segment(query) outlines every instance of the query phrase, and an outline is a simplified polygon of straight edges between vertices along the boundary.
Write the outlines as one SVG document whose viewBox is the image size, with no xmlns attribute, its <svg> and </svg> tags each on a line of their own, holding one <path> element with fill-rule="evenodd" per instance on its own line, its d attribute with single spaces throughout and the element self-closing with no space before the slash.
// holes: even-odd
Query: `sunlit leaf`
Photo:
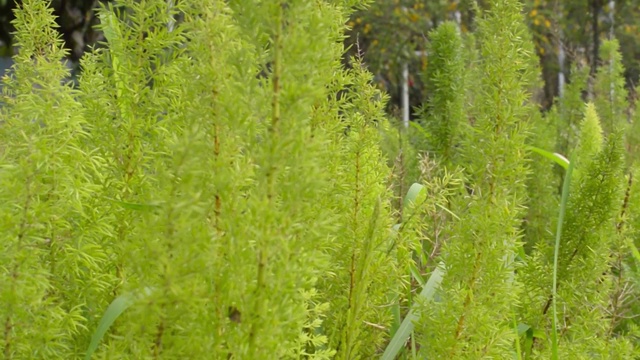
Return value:
<svg viewBox="0 0 640 360">
<path fill-rule="evenodd" d="M 528 149 L 548 159 L 553 161 L 565 169 L 567 169 L 569 165 L 569 160 L 561 154 L 555 153 L 550 152 L 533 146 L 527 146 Z"/>
</svg>

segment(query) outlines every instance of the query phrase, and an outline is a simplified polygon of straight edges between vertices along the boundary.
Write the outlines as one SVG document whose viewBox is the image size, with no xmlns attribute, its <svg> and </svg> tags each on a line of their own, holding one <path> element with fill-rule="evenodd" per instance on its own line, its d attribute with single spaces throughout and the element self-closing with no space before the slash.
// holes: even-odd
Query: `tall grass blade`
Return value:
<svg viewBox="0 0 640 360">
<path fill-rule="evenodd" d="M 97 328 L 93 335 L 85 356 L 85 360 L 90 360 L 104 335 L 119 316 L 135 302 L 136 298 L 135 293 L 127 293 L 121 295 L 114 299 L 105 312 L 99 323 Z M 151 288 L 146 288 L 141 295 L 146 296 L 151 294 Z"/>
<path fill-rule="evenodd" d="M 391 340 L 382 356 L 382 360 L 394 360 L 405 345 L 413 330 L 414 326 L 414 322 L 418 319 L 419 315 L 412 308 L 403 321 Z M 433 299 L 436 290 L 443 278 L 445 272 L 444 268 L 444 264 L 441 263 L 433 272 L 419 295 L 420 298 L 428 301 Z"/>
<path fill-rule="evenodd" d="M 563 184 L 561 201 L 557 226 L 554 253 L 553 278 L 552 303 L 553 316 L 552 323 L 552 360 L 558 360 L 558 346 L 557 323 L 557 309 L 556 305 L 557 291 L 557 282 L 558 260 L 562 231 L 563 223 L 567 205 L 570 188 L 571 178 L 575 161 L 571 161 L 566 172 Z"/>
</svg>

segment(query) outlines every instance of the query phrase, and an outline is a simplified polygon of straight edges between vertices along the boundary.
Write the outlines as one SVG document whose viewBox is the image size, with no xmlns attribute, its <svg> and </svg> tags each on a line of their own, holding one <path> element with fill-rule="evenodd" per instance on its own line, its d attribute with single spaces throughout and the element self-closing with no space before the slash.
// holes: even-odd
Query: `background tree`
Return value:
<svg viewBox="0 0 640 360">
<path fill-rule="evenodd" d="M 636 0 L 613 1 L 603 0 L 570 0 L 566 1 L 544 0 L 527 0 L 523 2 L 526 21 L 533 35 L 540 61 L 545 85 L 541 100 L 543 108 L 549 108 L 560 91 L 559 73 L 563 73 L 565 81 L 572 81 L 571 69 L 586 65 L 596 71 L 600 47 L 604 39 L 614 36 L 619 40 L 626 85 L 637 84 L 640 73 L 640 33 L 636 20 L 640 15 L 640 2 Z M 400 107 L 400 84 L 402 80 L 402 66 L 407 62 L 410 66 L 411 107 L 418 107 L 424 98 L 424 83 L 418 73 L 425 70 L 429 62 L 428 55 L 423 55 L 428 45 L 425 40 L 429 31 L 445 21 L 456 22 L 463 34 L 474 30 L 476 17 L 473 0 L 379 0 L 362 7 L 352 15 L 347 23 L 351 28 L 345 41 L 350 48 L 343 61 L 358 53 L 363 55 L 366 66 L 375 75 L 374 80 L 379 87 L 390 94 L 389 111 Z M 93 28 L 99 21 L 94 13 L 95 8 L 112 0 L 53 0 L 51 4 L 61 33 L 72 60 L 78 60 L 88 47 L 105 39 L 100 31 Z M 0 55 L 12 54 L 13 10 L 20 0 L 0 0 Z M 480 8 L 486 8 L 486 1 L 477 1 Z"/>
</svg>

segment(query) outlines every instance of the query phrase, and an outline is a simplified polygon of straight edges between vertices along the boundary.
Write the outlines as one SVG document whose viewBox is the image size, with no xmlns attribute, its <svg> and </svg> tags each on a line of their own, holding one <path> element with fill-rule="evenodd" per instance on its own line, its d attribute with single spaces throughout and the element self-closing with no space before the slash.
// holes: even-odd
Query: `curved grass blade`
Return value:
<svg viewBox="0 0 640 360">
<path fill-rule="evenodd" d="M 553 161 L 562 167 L 566 170 L 568 169 L 569 165 L 569 160 L 561 154 L 555 153 L 550 152 L 533 146 L 527 146 L 528 149 L 539 154 L 540 155 L 547 158 L 548 159 Z"/>
<path fill-rule="evenodd" d="M 384 352 L 381 359 L 384 360 L 394 360 L 405 345 L 414 328 L 414 322 L 418 319 L 419 315 L 412 308 L 400 325 Z M 419 297 L 428 301 L 433 299 L 436 290 L 443 278 L 445 272 L 444 268 L 444 264 L 441 263 L 433 272 L 419 295 Z"/>
<path fill-rule="evenodd" d="M 558 358 L 557 310 L 556 304 L 557 292 L 557 282 L 558 260 L 563 223 L 567 205 L 570 188 L 571 178 L 575 162 L 571 161 L 566 172 L 563 184 L 561 201 L 557 226 L 554 253 L 553 278 L 552 301 L 553 316 L 552 323 L 552 359 L 557 360 Z"/>
<path fill-rule="evenodd" d="M 85 360 L 90 360 L 98 346 L 100 341 L 111 326 L 120 315 L 134 303 L 137 298 L 134 293 L 127 293 L 121 295 L 114 299 L 105 312 L 96 329 L 93 335 L 85 356 Z M 151 288 L 146 288 L 141 295 L 146 296 L 151 295 Z"/>
</svg>

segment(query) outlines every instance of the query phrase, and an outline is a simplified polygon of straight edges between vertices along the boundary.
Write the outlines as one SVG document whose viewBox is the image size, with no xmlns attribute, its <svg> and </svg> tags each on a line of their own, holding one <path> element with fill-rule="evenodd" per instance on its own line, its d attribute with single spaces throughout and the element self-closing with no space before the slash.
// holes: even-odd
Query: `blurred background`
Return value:
<svg viewBox="0 0 640 360">
<path fill-rule="evenodd" d="M 474 6 L 483 7 L 483 0 L 377 0 L 355 12 L 347 23 L 345 64 L 349 65 L 351 56 L 362 57 L 366 65 L 375 76 L 376 85 L 389 94 L 388 112 L 399 119 L 414 118 L 414 110 L 426 99 L 425 88 L 421 76 L 429 65 L 429 54 L 425 53 L 428 43 L 426 34 L 443 21 L 454 20 L 462 33 L 472 32 L 475 26 Z M 554 98 L 560 94 L 565 84 L 571 82 L 572 69 L 588 67 L 594 72 L 598 65 L 596 60 L 601 40 L 613 36 L 619 40 L 625 68 L 625 79 L 630 90 L 637 83 L 640 72 L 640 33 L 637 20 L 640 16 L 640 0 L 524 0 L 525 11 L 524 16 L 534 37 L 543 75 L 543 87 L 537 99 L 545 110 L 551 106 Z M 98 22 L 94 9 L 110 0 L 53 0 L 51 5 L 58 18 L 59 30 L 69 51 L 70 66 L 75 69 L 77 62 L 90 47 L 104 40 L 103 35 L 93 28 Z M 12 29 L 13 9 L 21 2 L 16 0 L 0 0 L 0 75 L 4 73 L 11 63 L 9 58 L 15 50 L 12 45 Z"/>
</svg>

